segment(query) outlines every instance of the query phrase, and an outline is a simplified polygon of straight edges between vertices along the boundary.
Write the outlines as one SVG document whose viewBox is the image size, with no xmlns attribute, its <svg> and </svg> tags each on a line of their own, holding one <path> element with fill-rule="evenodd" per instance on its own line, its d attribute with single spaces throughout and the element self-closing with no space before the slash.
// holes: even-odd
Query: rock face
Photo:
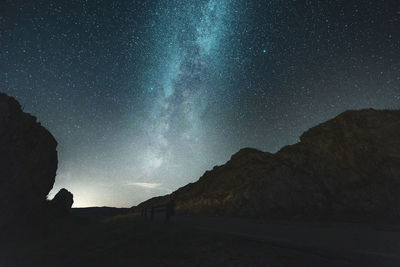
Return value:
<svg viewBox="0 0 400 267">
<path fill-rule="evenodd" d="M 369 109 L 357 111 L 348 111 L 305 132 L 300 138 L 300 142 L 283 148 L 275 154 L 268 153 L 248 148 L 240 150 L 225 164 L 205 173 L 196 183 L 186 185 L 169 195 L 156 202 L 165 202 L 171 198 L 175 199 L 177 212 L 223 214 L 241 216 L 277 218 L 297 217 L 352 218 L 385 218 L 400 217 L 400 110 L 388 110 L 380 111 Z M 154 199 L 140 205 L 148 205 Z"/>
<path fill-rule="evenodd" d="M 37 122 L 35 117 L 23 112 L 19 103 L 14 99 L 4 94 L 0 93 L 0 215 L 0 224 L 10 221 L 14 218 L 33 213 L 42 208 L 46 200 L 46 196 L 52 188 L 55 180 L 56 171 L 58 162 L 56 149 L 57 143 L 53 136 L 42 126 Z"/>
<path fill-rule="evenodd" d="M 53 213 L 59 215 L 64 215 L 69 214 L 73 203 L 73 194 L 67 190 L 63 188 L 54 196 L 54 197 L 50 202 L 50 206 Z"/>
</svg>

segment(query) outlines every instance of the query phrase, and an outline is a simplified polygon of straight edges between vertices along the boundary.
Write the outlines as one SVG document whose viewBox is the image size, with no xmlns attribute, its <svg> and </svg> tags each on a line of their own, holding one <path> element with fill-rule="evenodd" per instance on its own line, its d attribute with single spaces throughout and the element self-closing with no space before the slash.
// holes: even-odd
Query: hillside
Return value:
<svg viewBox="0 0 400 267">
<path fill-rule="evenodd" d="M 400 214 L 400 135 L 400 110 L 379 110 L 367 109 L 356 111 L 347 111 L 328 121 L 310 129 L 301 135 L 300 142 L 283 148 L 274 154 L 250 148 L 245 148 L 234 154 L 226 164 L 214 167 L 211 171 L 207 171 L 197 182 L 188 184 L 169 195 L 148 200 L 138 205 L 138 209 L 167 202 L 172 198 L 175 202 L 177 212 L 227 215 L 251 217 L 286 218 L 298 217 L 349 218 L 397 218 Z"/>
</svg>

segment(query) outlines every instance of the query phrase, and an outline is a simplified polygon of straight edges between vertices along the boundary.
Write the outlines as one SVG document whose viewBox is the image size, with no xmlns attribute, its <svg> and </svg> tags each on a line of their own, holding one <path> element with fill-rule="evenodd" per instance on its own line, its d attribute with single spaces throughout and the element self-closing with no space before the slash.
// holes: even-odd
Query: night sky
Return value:
<svg viewBox="0 0 400 267">
<path fill-rule="evenodd" d="M 281 0 L 262 1 L 208 0 L 121 1 L 93 0 L 82 1 L 2 0 L 0 4 L 0 90 L 18 99 L 25 111 L 33 114 L 58 140 L 59 166 L 55 185 L 50 197 L 63 186 L 74 194 L 75 206 L 132 206 L 150 197 L 165 194 L 199 178 L 205 170 L 224 163 L 242 147 L 252 147 L 275 153 L 283 146 L 297 142 L 303 131 L 348 109 L 373 108 L 400 108 L 400 5 L 398 0 L 351 1 Z"/>
</svg>

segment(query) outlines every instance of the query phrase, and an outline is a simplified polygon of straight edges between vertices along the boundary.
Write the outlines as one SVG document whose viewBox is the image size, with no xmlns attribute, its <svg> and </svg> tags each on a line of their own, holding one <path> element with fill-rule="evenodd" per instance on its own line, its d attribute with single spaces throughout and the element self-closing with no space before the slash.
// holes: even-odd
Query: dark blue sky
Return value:
<svg viewBox="0 0 400 267">
<path fill-rule="evenodd" d="M 59 142 L 59 166 L 55 190 L 65 187 L 75 194 L 75 206 L 107 205 L 130 206 L 155 195 L 164 194 L 198 178 L 206 170 L 229 159 L 230 155 L 243 147 L 249 146 L 273 153 L 285 145 L 295 143 L 303 131 L 348 109 L 372 108 L 400 108 L 400 4 L 396 1 L 277 1 L 200 0 L 186 1 L 49 1 L 7 0 L 0 3 L 0 90 L 18 99 L 26 111 L 35 115 L 53 134 Z"/>
</svg>

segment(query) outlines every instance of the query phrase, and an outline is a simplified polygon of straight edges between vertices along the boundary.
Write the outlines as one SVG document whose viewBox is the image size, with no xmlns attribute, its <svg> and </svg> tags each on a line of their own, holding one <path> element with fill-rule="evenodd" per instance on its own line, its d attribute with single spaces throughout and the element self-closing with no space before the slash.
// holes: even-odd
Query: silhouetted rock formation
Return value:
<svg viewBox="0 0 400 267">
<path fill-rule="evenodd" d="M 208 171 L 195 183 L 189 184 L 160 199 L 156 199 L 158 203 L 167 201 L 171 198 L 175 199 L 177 212 L 223 214 L 262 217 L 302 217 L 371 218 L 380 216 L 384 218 L 400 217 L 400 110 L 380 111 L 369 109 L 357 111 L 348 111 L 305 132 L 300 138 L 301 142 L 283 148 L 275 154 L 259 151 L 254 149 L 246 148 L 233 155 L 225 165 L 214 167 L 213 171 Z M 145 206 L 155 201 L 153 199 L 138 206 Z"/>
<path fill-rule="evenodd" d="M 73 194 L 67 190 L 63 188 L 54 196 L 54 197 L 50 202 L 49 204 L 51 209 L 54 214 L 60 215 L 64 215 L 69 214 L 73 203 Z"/>
<path fill-rule="evenodd" d="M 47 194 L 52 189 L 55 179 L 57 164 L 57 153 L 56 149 L 57 143 L 53 136 L 42 126 L 37 122 L 35 117 L 23 112 L 19 103 L 14 99 L 4 94 L 0 93 L 0 226 L 14 219 L 34 213 L 42 209 L 45 204 Z"/>
</svg>

